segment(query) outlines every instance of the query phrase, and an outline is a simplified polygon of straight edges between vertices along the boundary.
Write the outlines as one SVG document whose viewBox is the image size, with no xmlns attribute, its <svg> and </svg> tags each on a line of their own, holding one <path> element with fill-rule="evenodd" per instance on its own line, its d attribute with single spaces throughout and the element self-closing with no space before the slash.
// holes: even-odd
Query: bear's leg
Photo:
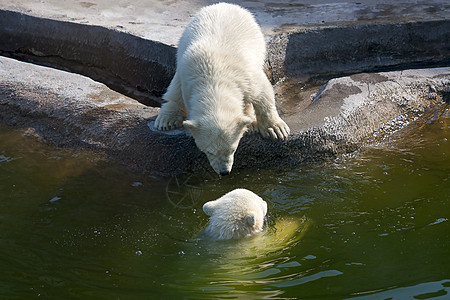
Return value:
<svg viewBox="0 0 450 300">
<path fill-rule="evenodd" d="M 251 133 L 256 132 L 257 132 L 257 123 L 254 109 L 252 104 L 251 103 L 247 103 L 244 107 L 244 115 L 252 119 L 253 120 L 248 126 L 248 127 L 247 131 Z"/>
<path fill-rule="evenodd" d="M 166 92 L 163 96 L 163 99 L 167 101 L 163 104 L 157 117 L 155 121 L 155 128 L 162 131 L 175 129 L 181 127 L 185 113 L 181 90 L 181 83 L 179 79 L 178 72 L 176 72 Z"/>
<path fill-rule="evenodd" d="M 254 98 L 250 100 L 253 105 L 255 111 L 257 123 L 256 125 L 257 129 L 264 138 L 269 138 L 273 140 L 286 140 L 290 132 L 288 125 L 279 117 L 275 104 L 273 88 L 263 71 L 261 72 L 256 80 L 260 85 L 254 90 L 256 92 Z"/>
</svg>

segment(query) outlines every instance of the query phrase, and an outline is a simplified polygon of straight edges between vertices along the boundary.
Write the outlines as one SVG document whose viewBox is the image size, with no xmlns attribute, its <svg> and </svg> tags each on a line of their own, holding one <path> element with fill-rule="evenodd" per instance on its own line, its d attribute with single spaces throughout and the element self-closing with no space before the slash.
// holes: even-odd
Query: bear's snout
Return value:
<svg viewBox="0 0 450 300">
<path fill-rule="evenodd" d="M 232 158 L 231 161 L 221 162 L 219 166 L 217 166 L 217 169 L 213 167 L 213 168 L 216 172 L 217 173 L 222 176 L 225 176 L 230 174 L 232 169 L 233 162 Z"/>
<path fill-rule="evenodd" d="M 225 176 L 230 174 L 230 171 L 228 170 L 220 170 L 219 173 L 221 176 Z"/>
<path fill-rule="evenodd" d="M 222 176 L 229 175 L 231 172 L 233 164 L 234 157 L 233 156 L 234 152 L 231 156 L 226 157 L 222 157 L 210 154 L 207 151 L 206 154 L 211 166 L 217 174 L 218 174 Z"/>
</svg>

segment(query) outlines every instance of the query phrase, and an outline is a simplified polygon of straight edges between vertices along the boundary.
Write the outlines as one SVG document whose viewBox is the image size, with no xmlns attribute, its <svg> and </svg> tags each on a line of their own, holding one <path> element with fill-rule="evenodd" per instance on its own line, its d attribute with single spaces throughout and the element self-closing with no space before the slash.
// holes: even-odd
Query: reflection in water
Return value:
<svg viewBox="0 0 450 300">
<path fill-rule="evenodd" d="M 354 153 L 331 162 L 306 164 L 291 170 L 241 170 L 221 179 L 195 176 L 167 180 L 133 173 L 119 166 L 108 163 L 94 154 L 51 149 L 18 131 L 0 127 L 0 265 L 0 294 L 7 298 L 131 298 L 178 299 L 182 298 L 309 299 L 340 299 L 356 297 L 367 299 L 394 298 L 443 299 L 449 295 L 450 277 L 450 221 L 450 158 L 449 127 L 448 118 L 438 117 L 424 126 L 412 127 L 406 137 L 394 135 L 391 141 L 376 145 L 360 153 Z M 201 208 L 205 202 L 216 199 L 235 188 L 248 188 L 268 202 L 268 219 L 263 233 L 244 240 L 214 242 L 201 239 L 199 234 L 209 221 Z"/>
</svg>

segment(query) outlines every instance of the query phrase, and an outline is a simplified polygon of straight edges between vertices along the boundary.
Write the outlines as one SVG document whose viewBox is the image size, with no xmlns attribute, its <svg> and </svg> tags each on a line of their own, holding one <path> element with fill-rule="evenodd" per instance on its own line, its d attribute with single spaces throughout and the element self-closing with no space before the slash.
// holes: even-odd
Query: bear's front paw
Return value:
<svg viewBox="0 0 450 300">
<path fill-rule="evenodd" d="M 171 130 L 182 127 L 183 118 L 180 116 L 175 116 L 169 115 L 159 114 L 155 121 L 155 125 L 154 126 L 157 130 L 164 131 Z"/>
<path fill-rule="evenodd" d="M 258 125 L 258 129 L 263 138 L 266 138 L 274 140 L 279 140 L 283 141 L 287 139 L 289 134 L 290 134 L 290 130 L 288 126 L 281 118 L 277 118 L 277 120 L 266 125 L 260 126 L 263 124 L 259 123 Z"/>
</svg>

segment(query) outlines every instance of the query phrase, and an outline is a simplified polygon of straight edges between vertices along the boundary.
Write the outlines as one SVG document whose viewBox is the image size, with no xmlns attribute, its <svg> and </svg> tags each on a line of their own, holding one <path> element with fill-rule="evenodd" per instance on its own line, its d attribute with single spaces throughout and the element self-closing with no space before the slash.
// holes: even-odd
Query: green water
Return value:
<svg viewBox="0 0 450 300">
<path fill-rule="evenodd" d="M 19 130 L 0 127 L 0 298 L 27 299 L 37 297 L 55 299 L 178 299 L 186 298 L 298 299 L 450 299 L 450 119 L 440 118 L 424 126 L 413 128 L 406 138 L 326 163 L 307 164 L 292 170 L 242 170 L 222 179 L 203 177 L 181 177 L 176 180 L 160 179 L 137 174 L 103 161 L 93 154 L 56 150 L 39 143 Z M 204 202 L 214 199 L 237 187 L 249 188 L 265 199 L 270 207 L 265 234 L 254 239 L 228 242 L 214 242 L 197 239 L 197 235 L 208 221 L 201 209 Z M 291 236 L 283 241 L 276 233 L 297 221 L 298 229 L 287 227 Z"/>
</svg>

